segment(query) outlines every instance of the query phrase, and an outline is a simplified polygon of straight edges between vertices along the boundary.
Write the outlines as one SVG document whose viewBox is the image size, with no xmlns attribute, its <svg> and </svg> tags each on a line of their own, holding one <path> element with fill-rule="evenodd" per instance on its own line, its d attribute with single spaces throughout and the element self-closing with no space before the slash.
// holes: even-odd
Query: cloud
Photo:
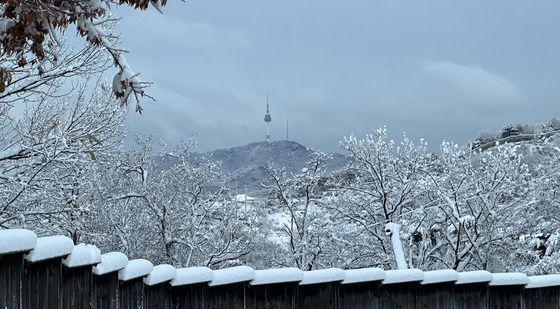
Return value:
<svg viewBox="0 0 560 309">
<path fill-rule="evenodd" d="M 516 103 L 520 100 L 521 92 L 519 88 L 511 81 L 506 78 L 488 70 L 479 65 L 464 65 L 446 61 L 438 62 L 428 61 L 424 67 L 424 71 L 436 77 L 455 89 L 459 94 L 468 99 L 469 103 L 474 103 L 485 104 L 490 103 L 502 105 Z"/>
</svg>

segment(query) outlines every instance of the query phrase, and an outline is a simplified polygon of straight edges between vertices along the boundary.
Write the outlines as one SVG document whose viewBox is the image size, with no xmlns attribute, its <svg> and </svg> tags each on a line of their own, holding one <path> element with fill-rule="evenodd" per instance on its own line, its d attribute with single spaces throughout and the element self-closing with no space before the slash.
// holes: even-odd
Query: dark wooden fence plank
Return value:
<svg viewBox="0 0 560 309">
<path fill-rule="evenodd" d="M 222 308 L 235 309 L 245 309 L 246 299 L 245 289 L 246 283 L 239 283 L 216 286 L 212 286 L 208 288 L 208 292 L 206 302 L 206 309 L 218 309 Z"/>
<path fill-rule="evenodd" d="M 298 283 L 290 282 L 292 283 L 279 283 L 263 285 L 249 286 L 246 287 L 246 293 L 247 297 L 246 309 L 296 309 L 296 302 Z"/>
<path fill-rule="evenodd" d="M 118 275 L 119 274 L 116 272 L 100 275 L 93 275 L 92 308 L 97 309 L 113 309 L 118 308 L 118 294 L 119 284 Z"/>
<path fill-rule="evenodd" d="M 145 309 L 168 309 L 172 308 L 171 295 L 171 287 L 168 282 L 150 286 L 144 285 L 144 300 L 143 304 Z"/>
<path fill-rule="evenodd" d="M 421 309 L 446 309 L 453 308 L 454 304 L 454 295 L 453 291 L 454 283 L 446 282 L 447 283 L 442 283 L 425 285 L 421 285 L 420 289 L 417 292 L 416 299 L 417 303 L 416 308 Z"/>
<path fill-rule="evenodd" d="M 298 289 L 298 307 L 296 308 L 303 309 L 326 309 L 337 308 L 338 304 L 338 288 L 339 282 L 324 283 L 304 285 L 300 285 Z"/>
<path fill-rule="evenodd" d="M 20 307 L 22 294 L 21 287 L 23 281 L 24 269 L 24 263 L 23 254 L 11 254 L 0 256 L 0 308 L 4 309 L 19 309 Z"/>
<path fill-rule="evenodd" d="M 454 309 L 483 309 L 487 308 L 488 298 L 488 294 L 487 283 L 476 283 L 472 284 L 466 284 L 456 285 L 453 290 L 454 296 Z"/>
<path fill-rule="evenodd" d="M 530 289 L 526 289 L 523 296 L 524 302 L 524 309 L 555 309 L 560 308 L 560 286 L 553 287 L 547 287 Z"/>
<path fill-rule="evenodd" d="M 523 309 L 523 286 L 490 286 L 488 289 L 488 309 Z"/>
<path fill-rule="evenodd" d="M 381 302 L 381 308 L 386 309 L 416 309 L 416 292 L 419 288 L 420 284 L 416 282 L 412 282 L 408 283 L 402 283 L 386 285 L 382 285 L 381 292 L 382 297 Z"/>
<path fill-rule="evenodd" d="M 361 282 L 363 283 L 345 284 L 339 285 L 339 296 L 338 309 L 377 309 L 381 308 L 379 303 L 380 301 L 380 286 L 379 282 Z"/>
<path fill-rule="evenodd" d="M 61 308 L 62 289 L 62 259 L 52 259 L 33 263 L 26 262 L 24 274 L 23 286 L 23 299 L 22 308 L 27 309 L 57 309 Z"/>
<path fill-rule="evenodd" d="M 63 297 L 62 300 L 63 308 L 82 309 L 87 309 L 91 308 L 92 279 L 93 275 L 92 270 L 92 266 L 84 266 L 73 268 L 63 267 L 62 270 L 63 283 L 62 292 Z"/>
<path fill-rule="evenodd" d="M 144 286 L 142 277 L 134 279 L 127 281 L 119 281 L 119 301 L 120 305 L 119 309 L 137 309 L 142 308 L 143 300 L 143 294 Z"/>
<path fill-rule="evenodd" d="M 199 283 L 197 284 L 188 285 L 182 286 L 176 286 L 171 288 L 171 295 L 172 309 L 205 309 L 205 300 L 207 299 L 208 289 L 208 283 Z"/>
</svg>

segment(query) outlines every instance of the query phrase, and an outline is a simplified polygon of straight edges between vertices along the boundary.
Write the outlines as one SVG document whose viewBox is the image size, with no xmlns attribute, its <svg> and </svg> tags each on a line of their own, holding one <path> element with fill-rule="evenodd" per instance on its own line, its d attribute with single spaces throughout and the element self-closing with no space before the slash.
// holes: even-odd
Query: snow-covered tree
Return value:
<svg viewBox="0 0 560 309">
<path fill-rule="evenodd" d="M 96 61 L 101 55 L 95 51 L 100 49 L 110 55 L 117 69 L 113 84 L 113 91 L 123 104 L 127 103 L 130 96 L 135 97 L 137 104 L 137 111 L 141 111 L 140 98 L 145 95 L 146 83 L 139 80 L 138 75 L 132 71 L 123 55 L 125 51 L 117 45 L 118 37 L 113 34 L 110 25 L 114 20 L 111 14 L 111 5 L 129 5 L 138 9 L 146 9 L 150 4 L 159 11 L 167 0 L 75 0 L 71 1 L 43 0 L 22 1 L 18 0 L 0 0 L 0 96 L 14 100 L 13 96 L 26 95 L 38 89 L 47 93 L 48 85 L 56 79 L 73 75 L 76 71 L 81 71 L 85 64 Z M 81 53 L 69 51 L 64 42 L 64 34 L 71 25 L 75 25 L 79 35 L 85 38 L 89 45 Z"/>
<path fill-rule="evenodd" d="M 151 141 L 143 143 L 134 153 L 125 154 L 108 165 L 104 179 L 100 179 L 105 185 L 98 199 L 99 209 L 103 209 L 103 213 L 98 213 L 97 226 L 106 225 L 104 234 L 92 241 L 102 244 L 109 244 L 111 250 L 121 250 L 132 256 L 146 257 L 157 263 L 169 263 L 180 266 L 205 265 L 213 268 L 238 263 L 243 256 L 247 255 L 251 244 L 253 228 L 253 218 L 242 210 L 240 206 L 228 199 L 219 174 L 218 165 L 212 161 L 193 158 L 191 143 L 183 143 L 176 150 L 156 156 L 151 149 Z M 96 226 L 90 233 L 95 233 Z"/>
<path fill-rule="evenodd" d="M 56 99 L 43 95 L 37 104 L 31 105 L 22 116 L 15 116 L 9 113 L 0 113 L 0 181 L 0 226 L 7 227 L 16 225 L 33 227 L 39 230 L 62 231 L 67 232 L 77 239 L 73 225 L 79 224 L 82 213 L 88 210 L 89 205 L 79 203 L 80 197 L 86 193 L 83 188 L 90 178 L 97 160 L 114 151 L 121 141 L 124 113 L 112 100 L 109 94 L 101 89 L 101 84 L 92 89 L 85 83 L 74 96 Z"/>
<path fill-rule="evenodd" d="M 272 181 L 272 185 L 266 187 L 270 190 L 270 202 L 275 211 L 274 215 L 281 223 L 279 239 L 279 244 L 285 253 L 276 263 L 285 266 L 294 266 L 304 270 L 311 270 L 328 264 L 327 260 L 333 257 L 333 253 L 328 249 L 332 241 L 332 230 L 334 226 L 330 219 L 328 212 L 322 203 L 321 199 L 323 195 L 321 185 L 325 171 L 325 164 L 330 157 L 324 153 L 314 152 L 300 173 L 293 175 L 287 175 L 282 169 L 267 167 L 267 172 Z"/>
<path fill-rule="evenodd" d="M 353 161 L 350 169 L 346 172 L 349 176 L 346 180 L 334 185 L 338 192 L 336 202 L 333 206 L 333 210 L 348 224 L 356 227 L 355 234 L 358 240 L 355 245 L 361 247 L 362 254 L 370 260 L 361 258 L 364 265 L 388 266 L 394 259 L 387 259 L 391 254 L 390 240 L 385 236 L 385 223 L 393 222 L 401 225 L 408 224 L 409 213 L 417 207 L 419 199 L 423 192 L 423 183 L 429 162 L 424 141 L 416 144 L 404 135 L 398 144 L 389 138 L 386 128 L 380 128 L 372 134 L 368 134 L 362 140 L 352 136 L 345 138 L 341 145 L 350 155 Z"/>
</svg>

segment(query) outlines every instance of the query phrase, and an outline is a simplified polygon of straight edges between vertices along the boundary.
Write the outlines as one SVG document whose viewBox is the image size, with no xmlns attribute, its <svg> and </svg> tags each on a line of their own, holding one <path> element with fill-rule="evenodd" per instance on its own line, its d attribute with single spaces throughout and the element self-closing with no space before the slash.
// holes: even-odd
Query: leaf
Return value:
<svg viewBox="0 0 560 309">
<path fill-rule="evenodd" d="M 95 161 L 96 160 L 96 156 L 94 152 L 92 151 L 90 151 L 88 152 L 92 161 Z"/>
<path fill-rule="evenodd" d="M 95 136 L 90 134 L 90 135 L 87 136 L 87 137 L 90 142 L 91 143 L 96 145 L 100 145 L 102 144 L 100 140 L 98 140 Z"/>
</svg>

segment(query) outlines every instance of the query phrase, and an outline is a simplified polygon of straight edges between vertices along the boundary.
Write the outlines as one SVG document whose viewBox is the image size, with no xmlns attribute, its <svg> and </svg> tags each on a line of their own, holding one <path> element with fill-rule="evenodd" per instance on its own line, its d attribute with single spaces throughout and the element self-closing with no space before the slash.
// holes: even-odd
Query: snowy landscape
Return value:
<svg viewBox="0 0 560 309">
<path fill-rule="evenodd" d="M 330 280 L 360 282 L 364 273 L 347 271 L 364 268 L 412 270 L 383 277 L 387 282 L 419 276 L 420 280 L 459 280 L 456 272 L 483 271 L 473 278 L 460 277 L 468 282 L 492 273 L 515 272 L 536 275 L 560 273 L 560 120 L 557 108 L 542 112 L 549 116 L 539 119 L 515 117 L 499 126 L 485 124 L 463 142 L 453 142 L 454 134 L 443 140 L 420 139 L 416 130 L 409 135 L 401 126 L 385 126 L 384 122 L 367 120 L 367 131 L 359 127 L 342 132 L 321 151 L 327 140 L 315 143 L 311 132 L 300 141 L 295 128 L 289 137 L 288 121 L 276 120 L 272 101 L 269 108 L 267 95 L 261 95 L 255 119 L 260 137 L 232 145 L 241 136 L 251 136 L 253 129 L 242 130 L 245 124 L 231 123 L 237 139 L 228 139 L 228 129 L 214 135 L 224 146 L 198 148 L 205 140 L 185 130 L 179 138 L 143 133 L 149 129 L 135 131 L 135 119 L 172 103 L 152 93 L 152 76 L 138 74 L 132 68 L 143 63 L 127 62 L 126 31 L 120 35 L 120 21 L 115 12 L 126 9 L 127 17 L 157 12 L 165 19 L 167 0 L 109 0 L 67 1 L 42 0 L 30 1 L 0 0 L 0 229 L 30 229 L 39 236 L 70 237 L 71 243 L 56 238 L 42 245 L 62 244 L 60 249 L 78 260 L 65 259 L 66 266 L 89 260 L 91 252 L 113 252 L 92 271 L 97 274 L 124 268 L 131 259 L 146 259 L 155 265 L 166 264 L 179 268 L 190 267 L 196 278 L 219 285 L 241 278 L 266 285 L 277 280 Z M 180 285 L 193 278 L 183 276 L 168 266 L 153 274 Z M 508 117 L 508 104 L 501 102 L 498 110 L 481 111 L 474 118 Z M 124 280 L 138 276 L 133 270 L 153 267 L 140 260 L 120 275 Z M 342 268 L 312 275 L 303 278 L 301 272 L 327 269 Z M 442 133 L 455 127 L 454 120 L 443 119 L 448 125 L 437 130 Z M 546 94 L 558 102 L 557 87 L 552 85 Z M 312 120 L 312 116 L 297 116 L 293 126 Z M 290 268 L 291 272 L 253 272 L 282 267 Z M 351 128 L 352 121 L 341 116 L 341 129 Z M 192 116 L 203 122 L 221 121 L 204 119 L 203 112 Z M 148 282 L 161 282 L 160 277 L 148 277 Z M 337 127 L 337 123 L 327 120 L 325 127 Z M 152 62 L 166 57 L 163 50 Z M 350 107 L 346 114 L 361 114 Z M 504 277 L 506 283 L 520 278 Z M 406 117 L 407 126 L 415 122 Z M 227 269 L 238 266 L 234 274 Z M 245 114 L 230 117 L 244 119 Z M 526 275 L 519 282 L 528 283 Z M 45 258 L 29 256 L 29 260 Z"/>
</svg>

